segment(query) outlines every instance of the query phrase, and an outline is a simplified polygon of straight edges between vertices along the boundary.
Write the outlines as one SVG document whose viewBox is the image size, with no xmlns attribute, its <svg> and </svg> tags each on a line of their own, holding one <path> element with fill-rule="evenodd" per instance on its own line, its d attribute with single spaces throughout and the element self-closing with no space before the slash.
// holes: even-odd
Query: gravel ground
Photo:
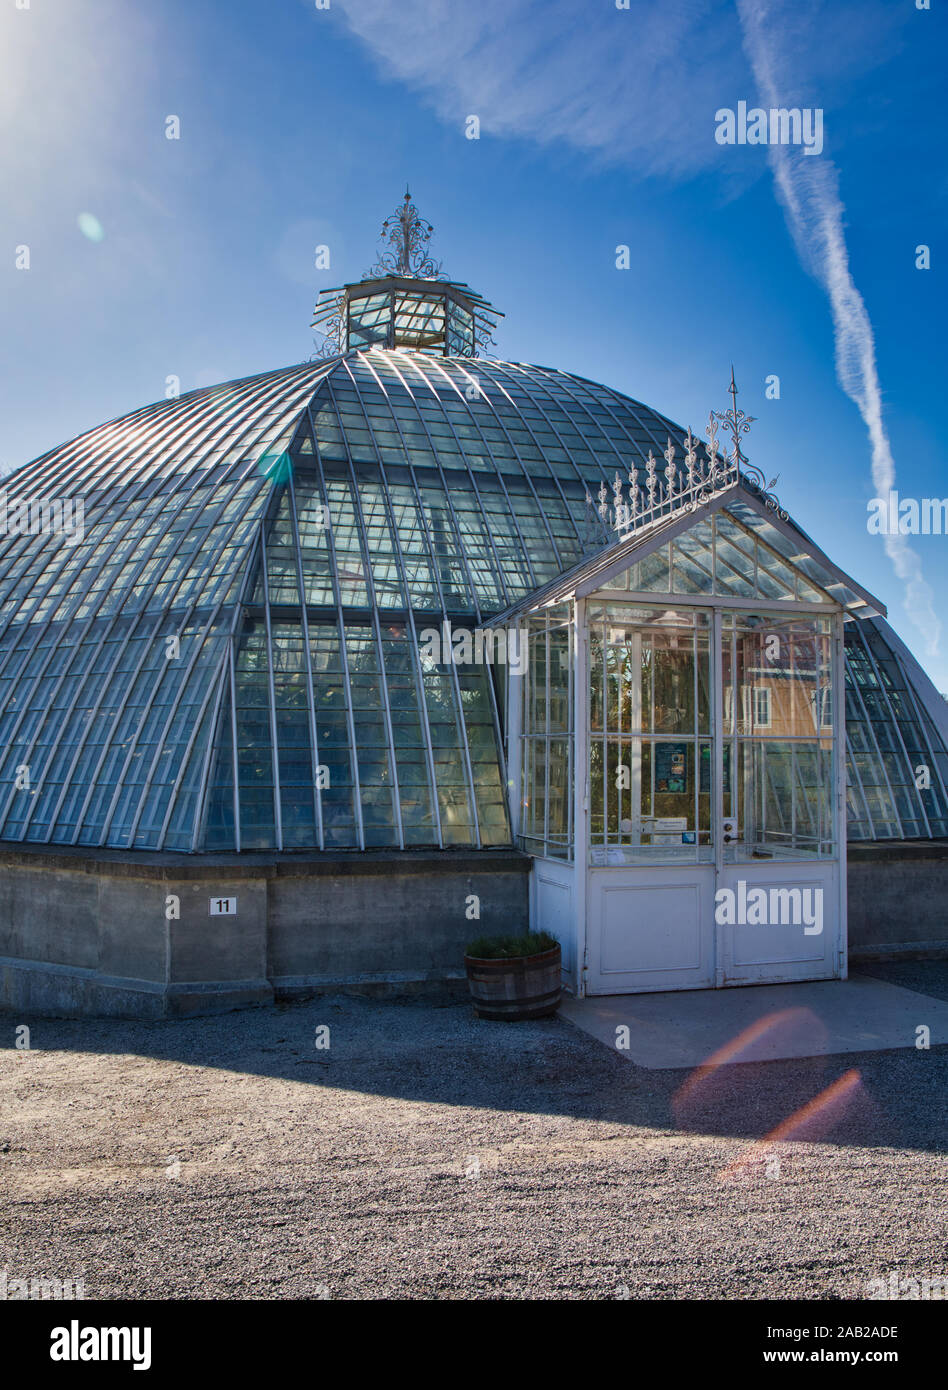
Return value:
<svg viewBox="0 0 948 1390">
<path fill-rule="evenodd" d="M 32 1051 L 12 1049 L 16 1018 L 0 1016 L 0 1186 L 0 1266 L 10 1278 L 83 1278 L 87 1298 L 352 1299 L 862 1298 L 869 1280 L 892 1272 L 929 1278 L 947 1275 L 945 1119 L 948 1047 L 736 1066 L 688 1082 L 687 1072 L 641 1070 L 560 1019 L 514 1026 L 476 1021 L 467 1003 L 381 1003 L 341 997 L 191 1021 L 153 1024 L 30 1019 Z M 766 1135 L 853 1068 L 839 1095 L 773 1140 Z M 948 963 L 938 961 L 907 977 L 945 998 Z M 314 1047 L 316 1029 L 330 1029 L 329 1050 Z M 898 984 L 901 966 L 872 967 Z"/>
</svg>

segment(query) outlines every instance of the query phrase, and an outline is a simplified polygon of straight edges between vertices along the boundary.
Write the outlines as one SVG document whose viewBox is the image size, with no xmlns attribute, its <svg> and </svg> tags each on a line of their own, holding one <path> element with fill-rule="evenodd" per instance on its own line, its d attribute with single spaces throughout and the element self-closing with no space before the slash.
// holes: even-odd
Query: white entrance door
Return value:
<svg viewBox="0 0 948 1390">
<path fill-rule="evenodd" d="M 833 709 L 841 706 L 838 689 L 839 635 L 830 616 L 609 605 L 589 608 L 589 857 L 586 878 L 587 993 L 601 994 L 688 989 L 831 978 L 844 972 L 845 871 L 840 844 L 839 747 L 834 735 Z"/>
</svg>

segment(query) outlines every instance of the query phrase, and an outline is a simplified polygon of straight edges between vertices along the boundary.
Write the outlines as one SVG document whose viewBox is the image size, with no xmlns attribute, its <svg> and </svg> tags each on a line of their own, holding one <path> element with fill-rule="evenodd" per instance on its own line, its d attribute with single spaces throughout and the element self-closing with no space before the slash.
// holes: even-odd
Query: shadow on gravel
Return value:
<svg viewBox="0 0 948 1390">
<path fill-rule="evenodd" d="M 948 1151 L 945 1097 L 948 1086 L 948 1046 L 725 1066 L 696 1082 L 695 1072 L 642 1070 L 560 1019 L 514 1024 L 477 1021 L 468 1003 L 377 1002 L 340 995 L 198 1019 L 147 1024 L 112 1020 L 30 1020 L 32 1046 L 41 1050 L 142 1057 L 408 1101 L 570 1117 L 670 1131 L 758 1139 L 771 1134 L 803 1109 L 803 1125 L 783 1137 L 838 1144 L 934 1151 Z M 948 986 L 948 962 L 930 962 L 929 973 L 940 990 Z M 17 1020 L 9 1014 L 0 1016 L 0 1038 L 9 1050 Z M 317 1029 L 329 1026 L 329 1048 L 316 1046 Z"/>
</svg>

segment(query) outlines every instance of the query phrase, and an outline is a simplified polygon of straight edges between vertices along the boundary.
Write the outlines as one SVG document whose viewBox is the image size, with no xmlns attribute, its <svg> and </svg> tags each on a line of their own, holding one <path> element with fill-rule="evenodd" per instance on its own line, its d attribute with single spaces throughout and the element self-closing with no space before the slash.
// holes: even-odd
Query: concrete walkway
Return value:
<svg viewBox="0 0 948 1390">
<path fill-rule="evenodd" d="M 650 1069 L 694 1068 L 708 1062 L 741 1063 L 915 1047 L 918 1027 L 927 1025 L 931 1047 L 948 1042 L 948 1003 L 871 977 L 856 975 L 848 980 L 711 990 L 592 997 L 581 1000 L 565 996 L 559 1014 L 636 1065 Z"/>
</svg>

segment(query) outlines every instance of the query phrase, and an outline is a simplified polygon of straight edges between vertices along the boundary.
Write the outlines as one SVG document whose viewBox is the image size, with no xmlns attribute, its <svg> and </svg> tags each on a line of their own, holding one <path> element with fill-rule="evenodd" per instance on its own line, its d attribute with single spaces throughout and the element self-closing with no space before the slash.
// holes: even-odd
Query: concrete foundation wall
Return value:
<svg viewBox="0 0 948 1390">
<path fill-rule="evenodd" d="M 336 867 L 319 876 L 293 874 L 291 864 L 269 886 L 269 958 L 271 975 L 277 980 L 387 974 L 402 978 L 414 975 L 433 980 L 463 976 L 463 952 L 467 941 L 485 931 L 527 930 L 528 923 L 527 875 L 530 859 L 516 855 L 480 864 L 469 857 L 456 865 L 452 855 L 433 872 L 426 861 L 376 862 L 358 866 L 358 872 L 339 872 Z M 467 916 L 471 897 L 479 898 L 479 921 Z"/>
<path fill-rule="evenodd" d="M 93 1014 L 152 1018 L 208 1012 L 339 988 L 384 993 L 408 993 L 462 982 L 465 943 L 481 932 L 527 930 L 530 858 L 515 851 L 300 856 L 169 856 L 0 846 L 0 1006 L 21 1013 Z M 895 842 L 848 847 L 849 959 L 921 958 L 948 954 L 948 842 Z M 237 898 L 236 915 L 210 916 L 210 898 Z M 469 917 L 471 896 L 479 898 L 480 920 Z"/>
<path fill-rule="evenodd" d="M 850 959 L 915 959 L 948 955 L 948 843 L 940 841 L 889 842 L 849 845 L 847 874 Z"/>
<path fill-rule="evenodd" d="M 214 1011 L 341 987 L 389 993 L 414 992 L 463 980 L 463 949 L 468 940 L 482 932 L 527 930 L 529 858 L 516 851 L 294 856 L 174 856 L 43 849 L 0 847 L 0 1007 L 24 1013 L 89 1014 L 153 1018 Z M 210 900 L 236 898 L 236 914 L 211 916 Z"/>
</svg>

